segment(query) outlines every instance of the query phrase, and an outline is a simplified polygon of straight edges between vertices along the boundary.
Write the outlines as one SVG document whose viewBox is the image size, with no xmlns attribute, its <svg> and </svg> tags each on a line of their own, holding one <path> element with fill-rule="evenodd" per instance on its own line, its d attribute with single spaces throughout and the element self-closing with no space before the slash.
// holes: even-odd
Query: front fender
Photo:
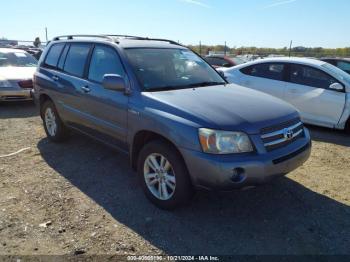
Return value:
<svg viewBox="0 0 350 262">
<path fill-rule="evenodd" d="M 160 135 L 164 137 L 173 143 L 176 147 L 180 148 L 184 148 L 192 150 L 201 151 L 200 147 L 198 135 L 198 128 L 200 127 L 198 124 L 191 121 L 172 114 L 167 112 L 152 108 L 145 108 L 141 111 L 133 110 L 129 109 L 128 114 L 129 131 L 128 134 L 128 143 L 132 146 L 134 138 L 137 133 L 141 131 L 149 131 Z"/>
<path fill-rule="evenodd" d="M 346 93 L 345 102 L 345 104 L 343 112 L 338 123 L 335 127 L 335 128 L 340 129 L 344 129 L 348 120 L 350 116 L 350 93 Z"/>
</svg>

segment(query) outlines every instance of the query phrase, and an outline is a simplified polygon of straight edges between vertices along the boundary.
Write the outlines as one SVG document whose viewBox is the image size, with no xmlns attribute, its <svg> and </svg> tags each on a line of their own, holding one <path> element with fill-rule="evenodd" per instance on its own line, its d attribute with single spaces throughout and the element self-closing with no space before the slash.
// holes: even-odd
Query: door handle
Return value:
<svg viewBox="0 0 350 262">
<path fill-rule="evenodd" d="M 290 89 L 290 93 L 297 93 L 297 89 Z"/>
<path fill-rule="evenodd" d="M 90 92 L 92 90 L 87 86 L 82 86 L 81 89 L 86 93 Z"/>
<path fill-rule="evenodd" d="M 59 77 L 55 75 L 53 77 L 52 75 L 52 79 L 55 81 L 58 81 L 59 79 Z"/>
</svg>

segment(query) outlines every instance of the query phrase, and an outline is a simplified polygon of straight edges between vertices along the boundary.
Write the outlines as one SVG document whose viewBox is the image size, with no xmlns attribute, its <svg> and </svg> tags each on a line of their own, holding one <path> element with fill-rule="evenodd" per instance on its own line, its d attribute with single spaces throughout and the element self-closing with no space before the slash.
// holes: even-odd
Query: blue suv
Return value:
<svg viewBox="0 0 350 262">
<path fill-rule="evenodd" d="M 41 57 L 34 79 L 34 98 L 39 107 L 45 130 L 49 139 L 54 142 L 61 142 L 67 138 L 70 130 L 76 130 L 128 154 L 131 165 L 136 171 L 146 196 L 157 206 L 164 209 L 172 209 L 190 200 L 196 188 L 212 189 L 225 191 L 260 184 L 276 176 L 284 175 L 302 165 L 310 155 L 311 145 L 309 133 L 300 120 L 298 113 L 292 106 L 274 97 L 243 87 L 227 83 L 224 78 L 201 57 L 187 48 L 175 42 L 168 40 L 116 35 L 78 35 L 57 37 L 52 40 Z"/>
</svg>

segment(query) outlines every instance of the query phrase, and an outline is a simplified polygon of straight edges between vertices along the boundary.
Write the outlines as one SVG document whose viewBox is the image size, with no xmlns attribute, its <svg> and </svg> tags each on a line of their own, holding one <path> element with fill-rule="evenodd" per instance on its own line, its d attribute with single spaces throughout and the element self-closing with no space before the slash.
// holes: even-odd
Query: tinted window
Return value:
<svg viewBox="0 0 350 262">
<path fill-rule="evenodd" d="M 63 69 L 64 64 L 65 60 L 66 57 L 69 49 L 69 45 L 66 45 L 63 51 L 59 60 L 57 68 L 58 67 L 59 69 Z"/>
<path fill-rule="evenodd" d="M 82 77 L 84 73 L 85 64 L 90 50 L 90 45 L 86 44 L 72 44 L 68 52 L 64 67 L 64 71 L 73 75 L 80 77 Z"/>
<path fill-rule="evenodd" d="M 331 59 L 326 59 L 322 60 L 324 61 L 331 64 L 336 65 L 336 61 Z"/>
<path fill-rule="evenodd" d="M 115 50 L 111 48 L 104 46 L 96 46 L 93 52 L 90 65 L 88 78 L 93 81 L 102 82 L 103 76 L 106 74 L 117 74 L 124 77 L 124 71 L 120 60 Z"/>
<path fill-rule="evenodd" d="M 56 44 L 51 47 L 47 55 L 45 60 L 45 64 L 51 67 L 56 67 L 62 50 L 64 46 L 64 44 L 62 43 L 58 44 Z"/>
<path fill-rule="evenodd" d="M 311 67 L 299 65 L 291 65 L 290 77 L 290 81 L 297 84 L 327 89 L 333 83 L 338 82 L 335 79 L 322 71 Z"/>
<path fill-rule="evenodd" d="M 229 64 L 228 63 L 225 59 L 221 58 L 212 57 L 208 57 L 207 56 L 206 61 L 212 65 L 219 66 L 224 66 L 225 64 Z"/>
<path fill-rule="evenodd" d="M 242 73 L 256 77 L 259 77 L 282 81 L 283 79 L 284 68 L 284 64 L 274 63 L 266 63 L 262 64 L 259 64 L 248 67 L 241 69 Z"/>
<path fill-rule="evenodd" d="M 340 61 L 338 61 L 337 66 L 341 69 L 349 73 L 350 73 L 350 62 Z"/>
</svg>

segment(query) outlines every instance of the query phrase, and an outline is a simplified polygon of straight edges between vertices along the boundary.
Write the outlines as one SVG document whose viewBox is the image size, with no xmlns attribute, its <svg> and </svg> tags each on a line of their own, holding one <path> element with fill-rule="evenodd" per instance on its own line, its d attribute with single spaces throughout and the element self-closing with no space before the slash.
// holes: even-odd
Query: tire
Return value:
<svg viewBox="0 0 350 262">
<path fill-rule="evenodd" d="M 156 140 L 145 145 L 142 149 L 139 155 L 137 165 L 137 171 L 139 179 L 145 194 L 148 199 L 159 208 L 167 210 L 172 210 L 183 205 L 187 204 L 192 197 L 194 192 L 186 166 L 182 158 L 174 147 L 165 142 L 160 140 Z M 155 159 L 159 166 L 165 167 L 157 173 L 157 170 L 153 170 L 151 166 L 156 167 L 158 166 L 153 164 Z M 164 162 L 161 161 L 163 157 Z"/>
<path fill-rule="evenodd" d="M 350 134 L 350 118 L 349 118 L 346 123 L 345 130 L 346 133 L 349 134 Z"/>
<path fill-rule="evenodd" d="M 41 108 L 41 113 L 43 121 L 44 128 L 48 139 L 54 142 L 59 143 L 57 142 L 62 142 L 68 138 L 69 132 L 69 131 L 60 118 L 53 102 L 49 100 L 49 101 L 44 102 L 44 103 Z"/>
</svg>

